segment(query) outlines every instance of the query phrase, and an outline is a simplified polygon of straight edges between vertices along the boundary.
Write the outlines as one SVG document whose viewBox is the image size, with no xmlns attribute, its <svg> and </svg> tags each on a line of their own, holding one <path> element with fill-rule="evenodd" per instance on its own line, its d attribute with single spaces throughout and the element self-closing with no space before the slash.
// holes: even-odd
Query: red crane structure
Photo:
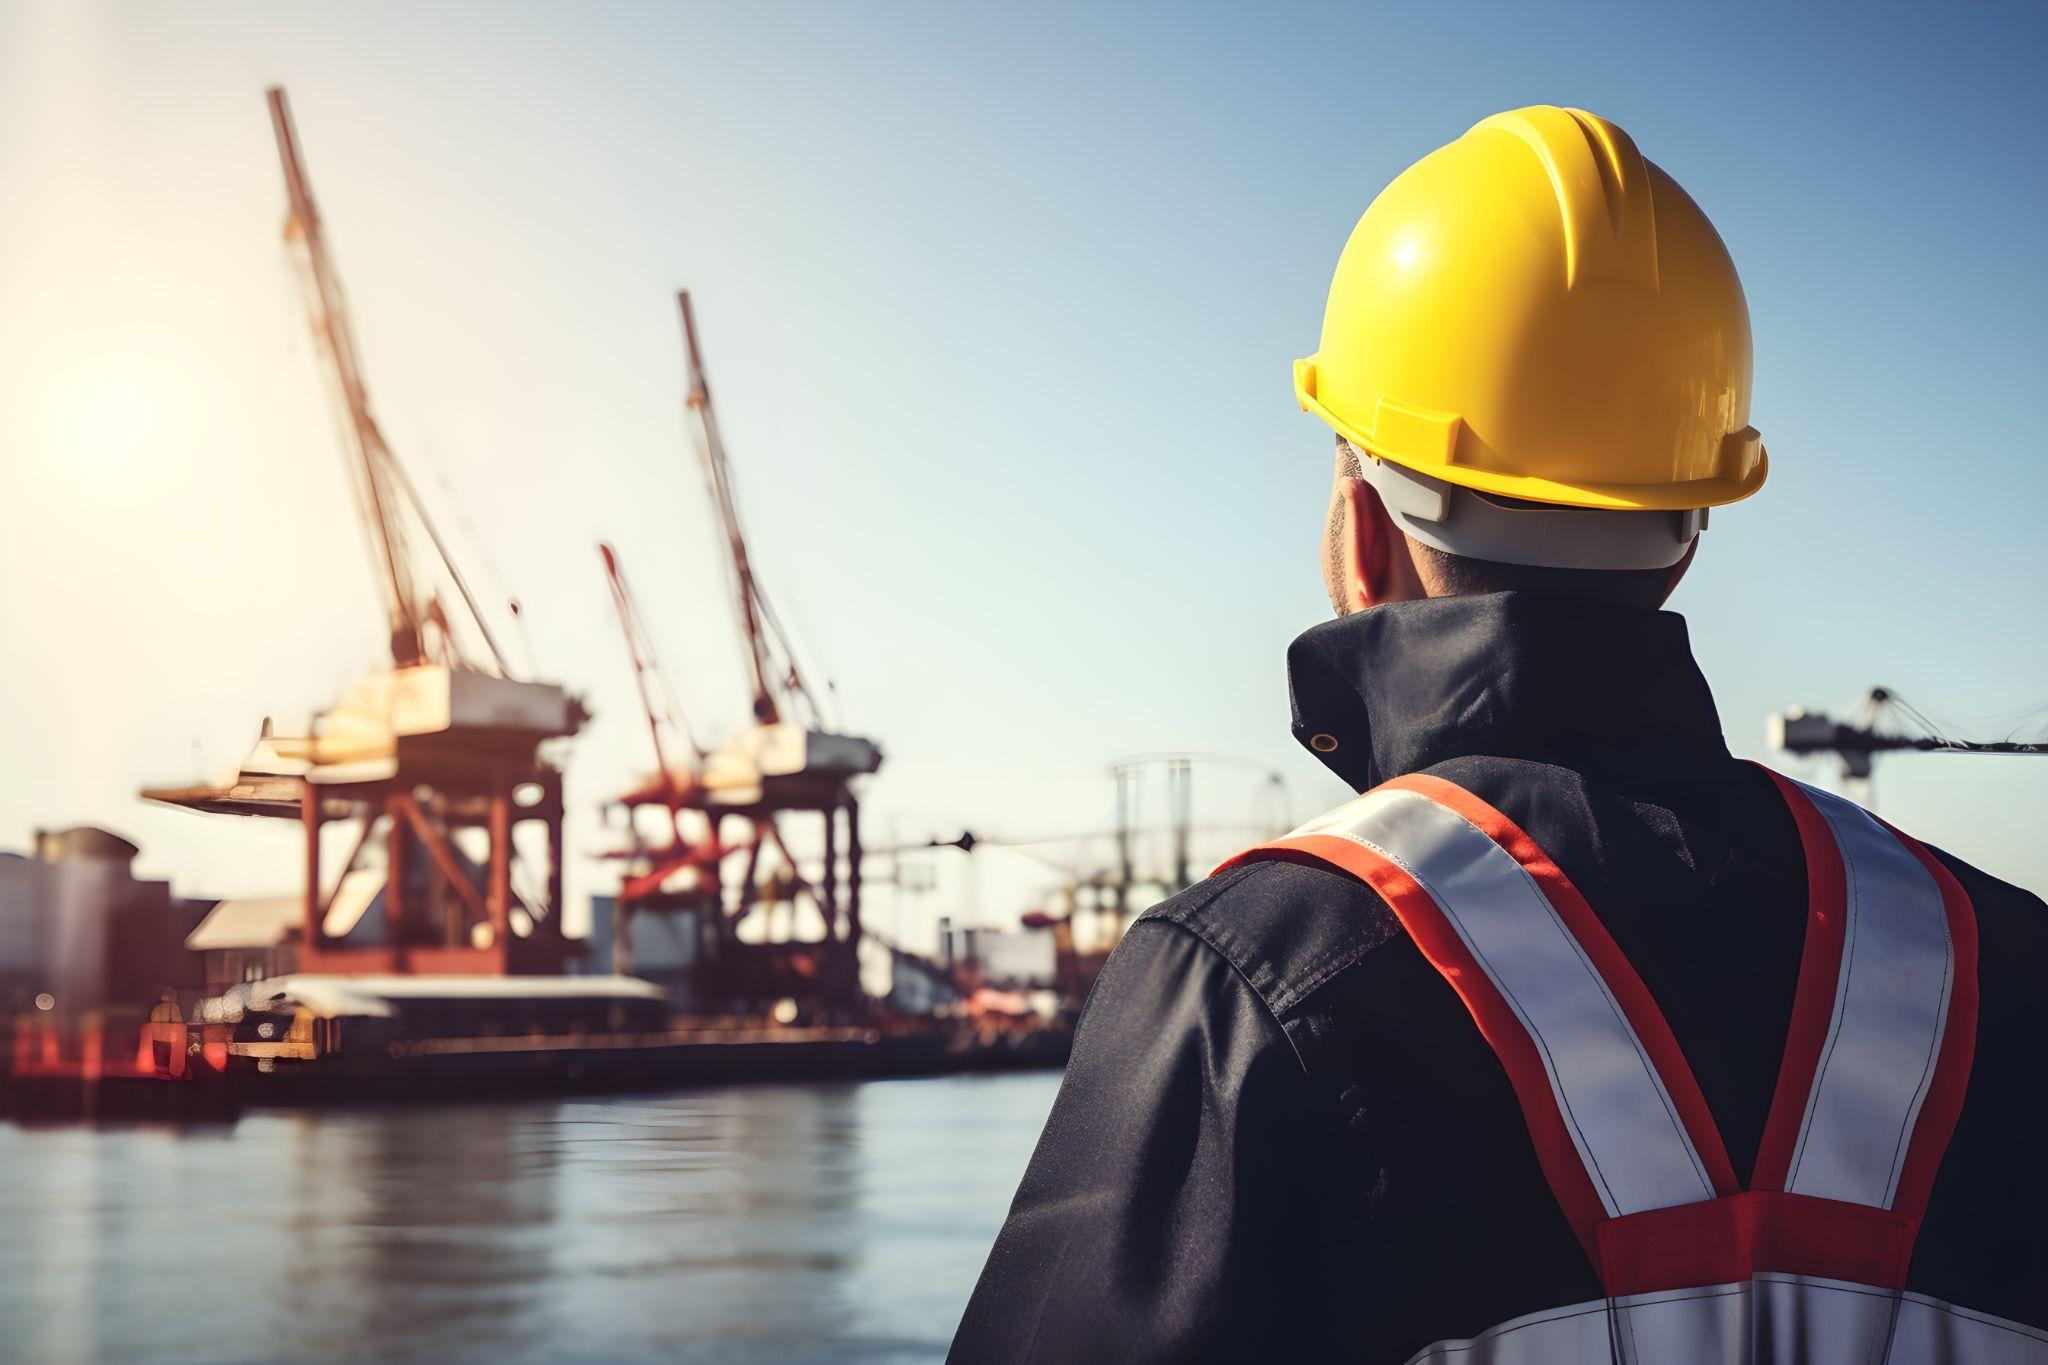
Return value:
<svg viewBox="0 0 2048 1365">
<path fill-rule="evenodd" d="M 731 467 L 718 426 L 690 296 L 679 293 L 687 369 L 686 410 L 711 499 L 725 542 L 725 565 L 751 696 L 752 722 L 716 748 L 703 748 L 680 713 L 613 548 L 599 546 L 647 718 L 658 771 L 620 799 L 633 823 L 628 875 L 618 898 L 619 938 L 629 945 L 634 914 L 711 908 L 715 927 L 699 969 L 700 996 L 741 1010 L 766 1000 L 808 1002 L 834 1018 L 865 1014 L 857 958 L 861 937 L 861 849 L 856 778 L 878 771 L 882 755 L 874 742 L 833 731 L 799 663 L 794 643 L 756 574 L 736 504 Z M 811 903 L 824 930 L 820 939 L 789 937 L 770 939 L 769 909 L 782 901 Z M 809 878 L 783 836 L 783 821 L 802 814 L 819 818 L 819 875 Z M 636 817 L 650 807 L 662 811 L 661 826 L 651 839 Z M 746 941 L 739 928 L 759 913 L 763 936 Z M 737 876 L 725 876 L 728 861 L 744 861 Z"/>
<path fill-rule="evenodd" d="M 559 972 L 572 946 L 561 933 L 562 777 L 543 746 L 576 733 L 587 716 L 561 687 L 518 679 L 406 470 L 392 452 L 371 412 L 355 337 L 283 89 L 267 93 L 289 207 L 283 233 L 295 260 L 388 630 L 390 667 L 362 680 L 300 735 L 275 734 L 267 720 L 257 748 L 231 777 L 215 785 L 144 790 L 143 797 L 202 811 L 298 819 L 304 832 L 304 884 L 295 939 L 287 931 L 279 970 L 491 974 Z M 530 884 L 515 887 L 515 829 L 529 823 L 545 831 L 545 868 Z M 331 879 L 321 864 L 321 830 L 340 820 L 359 826 L 351 855 Z"/>
<path fill-rule="evenodd" d="M 717 901 L 719 864 L 729 850 L 717 842 L 715 824 L 696 807 L 706 753 L 683 715 L 675 690 L 661 665 L 616 551 L 607 543 L 598 545 L 647 723 L 657 770 L 648 780 L 622 796 L 619 803 L 630 812 L 655 807 L 666 813 L 662 828 L 650 840 L 637 822 L 632 824 L 633 845 L 621 855 L 636 864 L 621 887 L 617 902 L 623 911 L 654 900 L 673 910 L 693 892 L 705 903 Z M 687 756 L 679 766 L 673 749 L 680 739 Z"/>
</svg>

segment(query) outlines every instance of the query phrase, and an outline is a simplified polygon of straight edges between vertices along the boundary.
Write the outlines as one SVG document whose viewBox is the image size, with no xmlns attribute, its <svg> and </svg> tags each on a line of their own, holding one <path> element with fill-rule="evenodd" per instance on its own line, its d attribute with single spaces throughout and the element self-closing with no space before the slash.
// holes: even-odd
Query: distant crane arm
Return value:
<svg viewBox="0 0 2048 1365">
<path fill-rule="evenodd" d="M 599 548 L 612 598 L 627 646 L 662 782 L 672 808 L 680 804 L 682 792 L 665 750 L 663 733 L 665 724 L 680 732 L 691 751 L 690 772 L 698 771 L 706 751 L 695 738 L 669 686 L 615 550 L 609 544 L 600 542 Z"/>
<path fill-rule="evenodd" d="M 686 344 L 688 386 L 686 404 L 696 417 L 696 442 L 720 525 L 727 542 L 728 567 L 751 685 L 755 718 L 763 725 L 780 721 L 788 698 L 801 702 L 811 723 L 819 723 L 822 714 L 817 697 L 803 677 L 790 636 L 756 576 L 737 508 L 730 466 L 719 432 L 689 292 L 680 290 L 678 297 Z"/>
<path fill-rule="evenodd" d="M 463 663 L 445 615 L 431 591 L 423 589 L 402 510 L 407 508 L 424 533 L 445 575 L 455 588 L 469 624 L 488 651 L 496 673 L 510 677 L 510 669 L 467 584 L 404 469 L 389 448 L 370 409 L 359 355 L 343 291 L 326 244 L 323 223 L 314 201 L 285 91 L 274 86 L 266 94 L 289 204 L 285 238 L 296 245 L 309 322 L 322 357 L 358 509 L 386 616 L 393 663 L 401 668 L 429 662 L 428 625 L 438 625 L 445 662 Z"/>
</svg>

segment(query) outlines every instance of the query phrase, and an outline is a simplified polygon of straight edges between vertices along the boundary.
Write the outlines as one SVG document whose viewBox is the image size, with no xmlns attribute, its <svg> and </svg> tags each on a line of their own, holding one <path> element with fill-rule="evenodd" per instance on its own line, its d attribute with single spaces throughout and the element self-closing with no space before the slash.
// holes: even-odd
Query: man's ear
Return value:
<svg viewBox="0 0 2048 1365">
<path fill-rule="evenodd" d="M 1405 552 L 1404 539 L 1372 486 L 1361 477 L 1339 477 L 1336 488 L 1346 511 L 1339 547 L 1344 603 L 1349 612 L 1361 611 L 1399 596 L 1401 578 L 1396 557 Z"/>
</svg>

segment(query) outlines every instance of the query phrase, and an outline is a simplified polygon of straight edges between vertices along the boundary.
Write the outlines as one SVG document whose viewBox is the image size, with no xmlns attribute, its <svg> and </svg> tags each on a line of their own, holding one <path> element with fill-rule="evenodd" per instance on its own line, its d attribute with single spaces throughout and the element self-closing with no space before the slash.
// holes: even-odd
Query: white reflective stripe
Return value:
<svg viewBox="0 0 2048 1365">
<path fill-rule="evenodd" d="M 1833 835 L 1843 863 L 1847 910 L 1834 1008 L 1787 1173 L 1787 1191 L 1881 1208 L 1890 1207 L 1918 1115 L 1936 1067 L 1953 987 L 1954 957 L 1944 900 L 1934 879 L 1911 850 L 1861 808 L 1841 798 L 1809 787 L 1804 789 Z"/>
<path fill-rule="evenodd" d="M 1765 1274 L 1744 1282 L 1586 1302 L 1516 1318 L 1468 1340 L 1439 1342 L 1412 1357 L 1408 1365 L 1579 1365 L 1603 1360 L 1633 1365 L 1997 1365 L 2048 1365 L 2048 1332 L 1962 1308 L 1925 1296 L 1808 1277 Z"/>
<path fill-rule="evenodd" d="M 1399 788 L 1376 790 L 1295 832 L 1300 835 L 1332 835 L 1352 840 L 1400 866 L 1430 896 L 1535 1042 L 1559 1110 L 1609 1217 L 1713 1199 L 1715 1191 L 1660 1077 L 1606 984 L 1535 881 L 1516 859 L 1460 814 L 1418 793 Z"/>
</svg>

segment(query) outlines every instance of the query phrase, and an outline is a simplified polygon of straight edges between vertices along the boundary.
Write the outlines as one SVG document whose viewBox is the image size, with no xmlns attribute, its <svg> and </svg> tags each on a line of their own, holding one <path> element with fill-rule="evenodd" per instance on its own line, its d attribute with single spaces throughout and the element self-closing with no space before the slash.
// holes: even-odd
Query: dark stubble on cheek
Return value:
<svg viewBox="0 0 2048 1365">
<path fill-rule="evenodd" d="M 1323 569 L 1326 589 L 1334 612 L 1339 617 L 1348 616 L 1351 612 L 1348 595 L 1344 590 L 1344 558 L 1342 549 L 1346 527 L 1346 512 L 1344 500 L 1333 490 L 1327 515 L 1322 549 Z"/>
</svg>

